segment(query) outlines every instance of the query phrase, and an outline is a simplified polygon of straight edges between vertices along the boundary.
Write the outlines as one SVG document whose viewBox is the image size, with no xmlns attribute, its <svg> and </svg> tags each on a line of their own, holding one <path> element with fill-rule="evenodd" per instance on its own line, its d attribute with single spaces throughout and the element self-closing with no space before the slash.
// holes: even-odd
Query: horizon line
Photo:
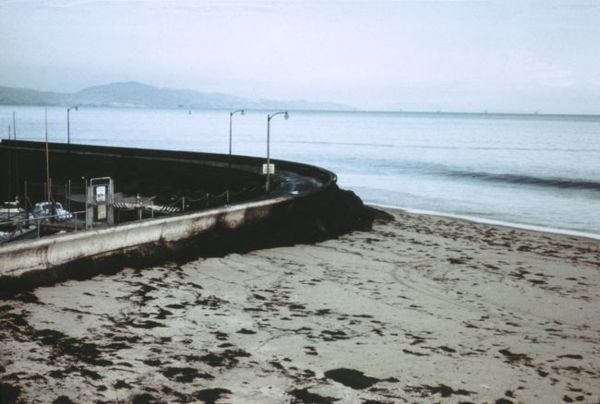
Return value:
<svg viewBox="0 0 600 404">
<path fill-rule="evenodd" d="M 522 112 L 496 111 L 492 112 L 488 111 L 470 111 L 416 110 L 390 109 L 363 109 L 359 108 L 351 109 L 339 109 L 283 108 L 289 111 L 304 113 L 308 112 L 331 113 L 356 113 L 389 114 L 424 115 L 461 116 L 470 115 L 483 117 L 487 116 L 494 117 L 561 118 L 586 118 L 596 120 L 600 120 L 600 113 L 567 113 L 545 112 Z M 180 109 L 196 111 L 227 111 L 231 108 L 210 108 L 154 107 L 142 105 L 121 105 L 99 104 L 78 104 L 79 107 L 98 108 L 135 109 L 178 110 Z M 8 104 L 0 103 L 0 107 L 41 107 L 62 108 L 64 105 L 48 104 Z M 271 111 L 278 108 L 259 108 L 245 107 L 245 111 Z M 232 108 L 237 108 L 237 106 L 232 106 Z"/>
</svg>

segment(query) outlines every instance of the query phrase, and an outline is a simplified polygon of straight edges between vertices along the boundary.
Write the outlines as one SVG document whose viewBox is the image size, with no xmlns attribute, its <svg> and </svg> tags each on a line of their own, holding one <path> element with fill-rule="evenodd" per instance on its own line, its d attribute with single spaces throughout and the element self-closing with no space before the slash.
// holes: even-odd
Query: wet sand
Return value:
<svg viewBox="0 0 600 404">
<path fill-rule="evenodd" d="M 280 403 L 515 402 L 599 402 L 600 396 L 600 241 L 512 229 L 451 219 L 392 211 L 395 221 L 375 223 L 371 232 L 356 232 L 318 244 L 276 248 L 193 261 L 183 265 L 167 264 L 142 270 L 126 269 L 112 276 L 100 276 L 84 281 L 69 281 L 0 302 L 0 370 L 2 402 L 133 402 Z"/>
</svg>

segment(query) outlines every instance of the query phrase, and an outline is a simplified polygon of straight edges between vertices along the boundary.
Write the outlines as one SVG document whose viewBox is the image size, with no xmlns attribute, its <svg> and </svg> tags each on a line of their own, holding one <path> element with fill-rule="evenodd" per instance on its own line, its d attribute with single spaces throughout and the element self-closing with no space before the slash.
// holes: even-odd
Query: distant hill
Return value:
<svg viewBox="0 0 600 404">
<path fill-rule="evenodd" d="M 86 88 L 75 93 L 67 93 L 45 92 L 28 89 L 6 87 L 0 86 L 0 105 L 33 105 L 56 106 L 81 105 L 92 106 L 131 107 L 205 109 L 229 109 L 233 108 L 266 109 L 274 108 L 312 110 L 350 110 L 354 108 L 342 104 L 302 101 L 255 100 L 220 93 L 207 93 L 190 90 L 180 89 L 160 88 L 137 82 L 120 82 Z"/>
<path fill-rule="evenodd" d="M 59 105 L 61 101 L 67 94 L 63 94 L 50 92 L 43 92 L 34 90 L 17 88 L 4 87 L 0 86 L 0 105 Z"/>
</svg>

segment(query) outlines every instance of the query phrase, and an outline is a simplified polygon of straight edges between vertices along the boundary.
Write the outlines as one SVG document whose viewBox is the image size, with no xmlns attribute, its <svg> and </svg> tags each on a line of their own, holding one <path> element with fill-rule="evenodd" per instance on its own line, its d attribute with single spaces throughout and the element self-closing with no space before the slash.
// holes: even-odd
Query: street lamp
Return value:
<svg viewBox="0 0 600 404">
<path fill-rule="evenodd" d="M 272 118 L 280 114 L 283 114 L 285 119 L 289 119 L 289 115 L 288 111 L 281 111 L 267 116 L 267 161 L 266 172 L 267 170 L 265 189 L 267 194 L 269 192 L 270 184 L 270 177 L 271 173 L 270 166 L 270 122 Z"/>
<path fill-rule="evenodd" d="M 76 105 L 67 108 L 67 130 L 68 142 L 66 143 L 70 144 L 70 110 L 74 109 L 75 110 L 77 111 L 78 109 L 78 105 Z"/>
<path fill-rule="evenodd" d="M 229 129 L 229 166 L 231 167 L 232 144 L 232 119 L 233 115 L 239 112 L 243 116 L 245 113 L 244 109 L 240 109 L 242 110 L 236 110 L 232 112 L 230 112 Z"/>
</svg>

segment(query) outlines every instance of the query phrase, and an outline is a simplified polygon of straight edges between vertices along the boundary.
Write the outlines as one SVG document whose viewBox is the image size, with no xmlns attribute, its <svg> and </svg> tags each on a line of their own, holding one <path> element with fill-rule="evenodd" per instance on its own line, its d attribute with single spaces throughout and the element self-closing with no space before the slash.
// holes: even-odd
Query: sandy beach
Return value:
<svg viewBox="0 0 600 404">
<path fill-rule="evenodd" d="M 520 403 L 599 402 L 600 391 L 600 240 L 535 232 L 391 210 L 395 220 L 375 223 L 372 231 L 352 233 L 317 244 L 259 250 L 247 254 L 195 260 L 182 265 L 170 263 L 142 270 L 126 269 L 114 275 L 44 287 L 0 303 L 0 369 L 2 402 L 61 402 L 349 403 L 456 402 Z"/>
</svg>

